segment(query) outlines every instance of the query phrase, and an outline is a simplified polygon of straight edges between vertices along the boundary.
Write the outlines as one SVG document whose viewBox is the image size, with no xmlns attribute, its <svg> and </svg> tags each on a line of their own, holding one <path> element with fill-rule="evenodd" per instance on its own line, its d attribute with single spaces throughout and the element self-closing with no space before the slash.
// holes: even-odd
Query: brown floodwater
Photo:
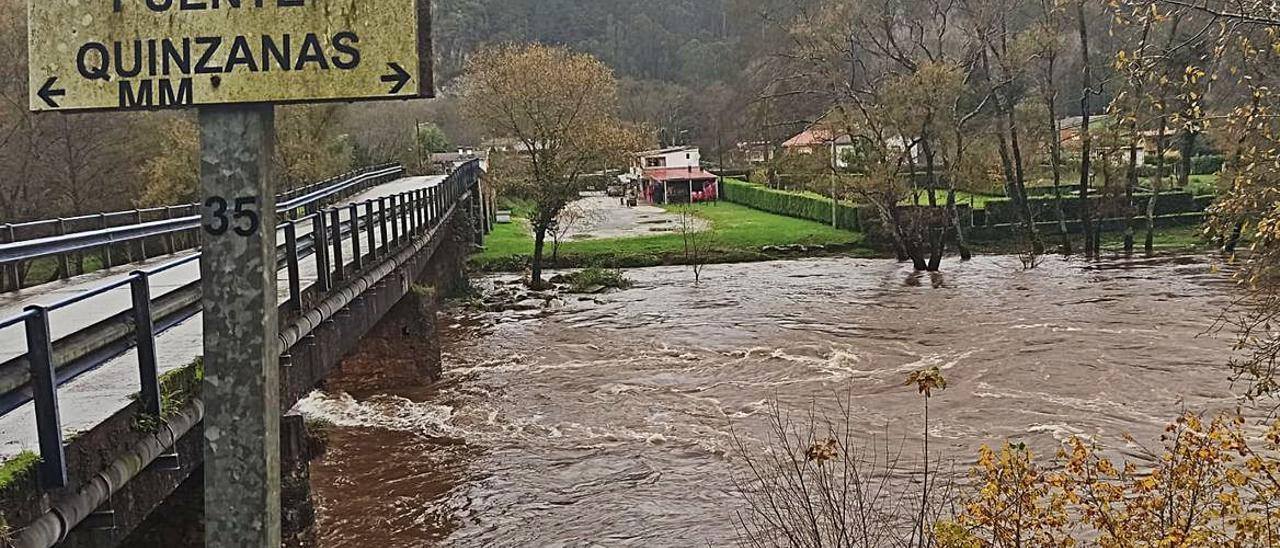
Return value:
<svg viewBox="0 0 1280 548">
<path fill-rule="evenodd" d="M 1018 440 L 1049 456 L 1071 435 L 1094 436 L 1120 456 L 1141 458 L 1124 434 L 1154 446 L 1165 424 L 1183 410 L 1216 411 L 1237 406 L 1227 367 L 1231 336 L 1209 334 L 1214 319 L 1230 301 L 1233 285 L 1205 256 L 1094 263 L 1053 258 L 1035 271 L 1022 271 L 1017 257 L 994 257 L 949 264 L 943 275 L 916 274 L 891 260 L 826 259 L 708 267 L 700 288 L 685 267 L 630 271 L 637 287 L 583 301 L 574 298 L 552 313 L 449 311 L 444 383 L 368 394 L 315 394 L 300 405 L 306 413 L 334 422 L 329 453 L 312 467 L 312 481 L 320 508 L 321 546 L 725 546 L 735 540 L 734 514 L 744 506 L 733 479 L 741 470 L 732 432 L 749 443 L 763 443 L 771 400 L 787 411 L 834 410 L 837 398 L 849 398 L 856 433 L 919 438 L 923 423 L 919 395 L 902 384 L 909 371 L 937 366 L 951 384 L 931 401 L 932 449 L 964 467 L 982 445 Z"/>
</svg>

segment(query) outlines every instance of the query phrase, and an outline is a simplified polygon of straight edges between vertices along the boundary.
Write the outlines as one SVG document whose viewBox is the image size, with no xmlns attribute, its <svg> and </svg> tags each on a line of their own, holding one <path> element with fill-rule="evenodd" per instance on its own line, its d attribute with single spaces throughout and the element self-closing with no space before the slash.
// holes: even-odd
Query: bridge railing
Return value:
<svg viewBox="0 0 1280 548">
<path fill-rule="evenodd" d="M 159 417 L 162 411 L 155 337 L 200 312 L 202 291 L 198 278 L 158 296 L 152 296 L 152 277 L 199 262 L 199 253 L 149 269 L 136 271 L 126 277 L 51 304 L 29 306 L 20 314 L 0 319 L 0 330 L 25 328 L 25 352 L 0 363 L 0 416 L 33 401 L 41 460 L 40 479 L 45 488 L 65 487 L 68 481 L 58 402 L 58 387 L 136 347 L 140 388 L 139 399 L 146 413 Z M 438 185 L 337 207 L 324 208 L 280 223 L 279 270 L 287 272 L 288 297 L 280 306 L 282 322 L 280 351 L 284 353 L 335 312 L 332 301 L 339 296 L 355 297 L 348 283 L 422 241 L 450 217 L 454 207 L 469 196 L 481 173 L 477 161 L 463 166 Z M 85 328 L 55 339 L 52 335 L 51 314 L 129 287 L 130 307 Z M 177 221 L 156 226 L 133 228 L 135 238 L 191 228 Z M 281 204 L 281 209 L 296 210 L 320 198 L 319 191 Z M 315 283 L 305 286 L 301 274 L 306 260 L 315 262 Z M 101 243 L 87 234 L 77 245 L 91 247 Z"/>
<path fill-rule="evenodd" d="M 0 224 L 0 292 L 12 291 L 58 279 L 65 279 L 87 270 L 85 260 L 92 254 L 100 268 L 109 268 L 193 248 L 198 245 L 198 228 L 199 203 L 15 223 Z M 398 164 L 384 164 L 365 168 L 280 194 L 276 199 L 282 212 L 302 208 L 313 210 L 317 205 L 353 195 L 381 182 L 384 177 L 404 172 Z M 42 259 L 47 271 L 32 280 L 24 272 L 26 266 Z"/>
</svg>

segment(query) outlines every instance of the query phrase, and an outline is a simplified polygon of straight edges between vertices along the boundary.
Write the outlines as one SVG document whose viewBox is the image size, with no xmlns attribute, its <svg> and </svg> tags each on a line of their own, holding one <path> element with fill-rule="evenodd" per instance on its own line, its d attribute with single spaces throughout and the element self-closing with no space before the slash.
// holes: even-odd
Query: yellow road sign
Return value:
<svg viewBox="0 0 1280 548">
<path fill-rule="evenodd" d="M 427 97 L 434 94 L 430 60 L 430 0 L 30 0 L 29 4 L 30 108 L 34 111 L 63 110 L 172 108 L 235 103 L 275 103 Z"/>
</svg>

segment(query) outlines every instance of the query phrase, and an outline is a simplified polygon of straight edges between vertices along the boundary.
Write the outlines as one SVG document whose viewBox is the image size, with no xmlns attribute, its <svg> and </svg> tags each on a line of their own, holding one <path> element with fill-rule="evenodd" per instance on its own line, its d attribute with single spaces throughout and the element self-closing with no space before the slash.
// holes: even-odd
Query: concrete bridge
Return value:
<svg viewBox="0 0 1280 548">
<path fill-rule="evenodd" d="M 183 240 L 196 244 L 200 218 L 167 210 L 164 219 L 68 233 L 65 222 L 27 224 L 59 227 L 55 234 L 21 240 L 9 226 L 9 243 L 0 244 L 0 272 L 8 289 L 23 287 L 20 266 L 55 260 L 59 281 L 0 294 L 0 462 L 0 538 L 21 547 L 72 546 L 171 546 L 200 544 L 202 430 L 203 404 L 200 398 L 202 339 L 199 249 L 181 249 Z M 281 404 L 284 412 L 342 367 L 361 371 L 393 365 L 399 370 L 377 374 L 431 379 L 439 376 L 439 349 L 434 337 L 437 299 L 465 287 L 464 258 L 492 227 L 493 209 L 482 187 L 480 165 L 473 161 L 446 177 L 405 177 L 401 166 L 375 166 L 280 198 L 278 290 L 280 297 Z M 286 544 L 305 545 L 312 519 L 307 482 L 308 442 L 302 417 L 286 415 L 282 422 L 282 510 Z M 72 257 L 95 252 L 108 263 L 136 245 L 139 262 L 76 276 Z"/>
</svg>

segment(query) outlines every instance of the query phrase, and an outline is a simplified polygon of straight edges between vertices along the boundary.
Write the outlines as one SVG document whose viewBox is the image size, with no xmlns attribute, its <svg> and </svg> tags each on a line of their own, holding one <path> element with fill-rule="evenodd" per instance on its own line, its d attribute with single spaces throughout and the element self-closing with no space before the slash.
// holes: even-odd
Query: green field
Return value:
<svg viewBox="0 0 1280 548">
<path fill-rule="evenodd" d="M 833 228 L 824 224 L 766 213 L 735 204 L 721 202 L 695 206 L 695 213 L 710 223 L 713 229 L 712 252 L 707 262 L 736 262 L 771 259 L 776 257 L 761 250 L 765 247 L 790 245 L 831 246 L 848 251 L 861 245 L 862 236 L 857 233 Z M 684 244 L 682 235 L 672 233 L 637 238 L 566 241 L 560 249 L 559 260 L 554 266 L 565 267 L 600 266 L 619 267 L 651 266 L 684 263 Z M 533 239 L 526 220 L 516 219 L 514 223 L 497 226 L 487 240 L 484 253 L 472 257 L 472 265 L 484 270 L 511 270 L 524 267 L 533 251 Z M 871 250 L 858 249 L 862 255 L 871 254 Z M 545 254 L 551 256 L 550 243 Z"/>
</svg>

